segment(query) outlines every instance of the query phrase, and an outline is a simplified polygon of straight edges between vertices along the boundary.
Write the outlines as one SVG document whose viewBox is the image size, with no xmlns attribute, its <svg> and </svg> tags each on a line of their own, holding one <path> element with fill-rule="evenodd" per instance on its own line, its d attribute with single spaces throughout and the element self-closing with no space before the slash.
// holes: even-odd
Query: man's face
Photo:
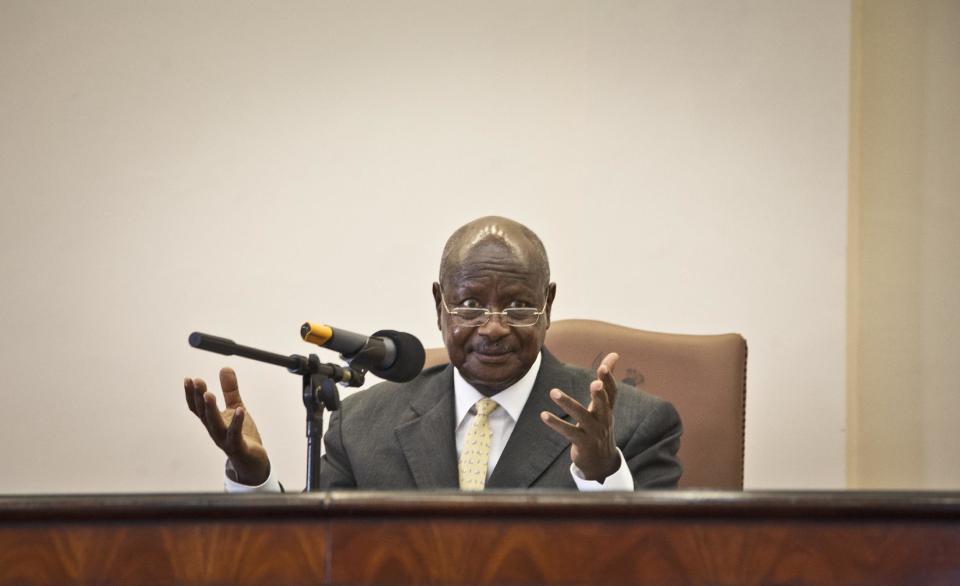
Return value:
<svg viewBox="0 0 960 586">
<path fill-rule="evenodd" d="M 510 386 L 524 376 L 536 359 L 549 326 L 549 314 L 555 293 L 555 284 L 548 284 L 542 272 L 523 259 L 531 255 L 516 254 L 508 247 L 495 243 L 475 245 L 464 259 L 445 276 L 442 284 L 434 283 L 434 294 L 438 315 L 438 321 L 451 362 L 458 368 L 462 376 L 483 394 L 490 396 Z M 517 327 L 504 324 L 501 316 L 492 316 L 485 325 L 470 327 L 462 325 L 445 311 L 441 302 L 441 290 L 447 307 L 480 307 L 496 312 L 511 307 L 533 307 L 540 311 L 546 302 L 546 311 L 532 327 Z"/>
</svg>

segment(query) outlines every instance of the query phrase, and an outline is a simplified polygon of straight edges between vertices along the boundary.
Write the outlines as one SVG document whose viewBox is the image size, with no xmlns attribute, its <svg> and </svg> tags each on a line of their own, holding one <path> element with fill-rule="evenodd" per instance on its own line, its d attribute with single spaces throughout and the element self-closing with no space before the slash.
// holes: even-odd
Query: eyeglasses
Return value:
<svg viewBox="0 0 960 586">
<path fill-rule="evenodd" d="M 539 317 L 546 311 L 546 300 L 542 309 L 538 311 L 534 308 L 507 308 L 499 312 L 493 312 L 483 308 L 475 308 L 457 307 L 449 309 L 441 292 L 441 301 L 446 312 L 460 325 L 470 327 L 477 327 L 485 325 L 493 315 L 502 315 L 502 323 L 514 327 L 529 327 L 534 325 L 539 321 Z"/>
</svg>

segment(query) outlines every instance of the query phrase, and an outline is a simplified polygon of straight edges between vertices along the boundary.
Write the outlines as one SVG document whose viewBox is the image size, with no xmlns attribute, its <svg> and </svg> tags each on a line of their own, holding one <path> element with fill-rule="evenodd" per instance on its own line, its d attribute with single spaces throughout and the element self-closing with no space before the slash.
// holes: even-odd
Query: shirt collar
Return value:
<svg viewBox="0 0 960 586">
<path fill-rule="evenodd" d="M 520 414 L 531 393 L 542 362 L 542 351 L 525 375 L 515 383 L 492 397 L 511 418 L 514 422 L 518 420 Z M 454 384 L 457 427 L 459 426 L 475 403 L 485 397 L 481 393 L 463 378 L 458 369 L 454 367 Z"/>
</svg>

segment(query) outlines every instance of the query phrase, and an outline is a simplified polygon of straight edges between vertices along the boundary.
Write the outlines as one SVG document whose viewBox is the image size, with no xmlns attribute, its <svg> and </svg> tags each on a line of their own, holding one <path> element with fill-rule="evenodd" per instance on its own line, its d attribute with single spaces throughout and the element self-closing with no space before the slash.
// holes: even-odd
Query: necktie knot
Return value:
<svg viewBox="0 0 960 586">
<path fill-rule="evenodd" d="M 476 415 L 480 417 L 486 417 L 495 410 L 499 406 L 497 402 L 489 398 L 482 398 L 475 405 Z"/>
</svg>

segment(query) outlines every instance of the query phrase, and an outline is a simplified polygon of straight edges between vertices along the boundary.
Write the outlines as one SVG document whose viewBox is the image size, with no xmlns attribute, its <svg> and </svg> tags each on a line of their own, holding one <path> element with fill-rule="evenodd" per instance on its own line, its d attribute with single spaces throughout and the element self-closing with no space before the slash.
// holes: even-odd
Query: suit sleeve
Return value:
<svg viewBox="0 0 960 586">
<path fill-rule="evenodd" d="M 328 429 L 323 438 L 325 453 L 321 460 L 320 481 L 320 488 L 327 490 L 356 488 L 356 481 L 353 474 L 349 459 L 343 444 L 342 433 L 342 411 L 338 410 L 331 413 Z"/>
<path fill-rule="evenodd" d="M 656 400 L 649 408 L 626 443 L 621 449 L 633 476 L 635 489 L 675 488 L 682 473 L 682 465 L 677 457 L 682 431 L 682 424 L 676 409 L 668 401 Z"/>
</svg>

